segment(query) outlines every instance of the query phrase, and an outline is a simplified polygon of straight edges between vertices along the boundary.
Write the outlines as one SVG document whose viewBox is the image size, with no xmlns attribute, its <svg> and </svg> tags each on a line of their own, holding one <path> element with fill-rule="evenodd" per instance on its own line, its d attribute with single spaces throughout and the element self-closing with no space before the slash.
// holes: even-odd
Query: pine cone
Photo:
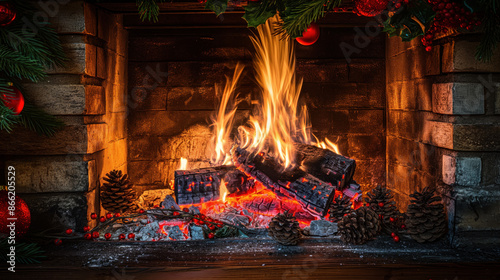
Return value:
<svg viewBox="0 0 500 280">
<path fill-rule="evenodd" d="M 329 216 L 330 221 L 334 222 L 338 222 L 339 221 L 346 215 L 352 212 L 353 211 L 352 206 L 352 204 L 349 197 L 344 195 L 343 196 L 339 195 L 334 199 L 335 200 L 331 203 L 329 212 L 330 218 Z"/>
<path fill-rule="evenodd" d="M 341 237 L 341 240 L 347 243 L 356 244 L 362 244 L 374 238 L 379 233 L 380 229 L 380 221 L 377 214 L 373 211 L 367 207 L 360 207 L 360 208 L 345 216 L 342 219 L 338 224 L 338 231 Z"/>
<path fill-rule="evenodd" d="M 382 221 L 381 225 L 384 231 L 388 231 L 391 222 L 390 219 L 393 218 L 393 220 L 397 219 L 401 215 L 399 211 L 396 207 L 392 192 L 385 187 L 378 185 L 375 189 L 371 190 L 367 195 L 368 196 L 366 200 L 367 206 L 377 214 Z"/>
<path fill-rule="evenodd" d="M 288 210 L 283 214 L 279 214 L 272 218 L 271 222 L 269 223 L 268 232 L 269 236 L 270 236 L 278 242 L 283 245 L 297 245 L 301 238 L 301 230 L 298 223 L 293 215 L 288 213 Z"/>
<path fill-rule="evenodd" d="M 434 241 L 441 237 L 446 233 L 447 227 L 447 223 L 446 214 L 444 210 L 444 205 L 440 202 L 442 198 L 434 195 L 435 190 L 428 187 L 421 192 L 416 192 L 409 196 L 413 198 L 410 205 L 408 206 L 406 224 L 408 234 L 415 240 L 421 243 Z"/>
<path fill-rule="evenodd" d="M 134 209 L 136 196 L 135 192 L 132 187 L 129 183 L 128 176 L 122 174 L 122 171 L 114 170 L 110 172 L 103 179 L 107 182 L 102 185 L 101 190 L 101 203 L 104 209 L 113 213 L 118 212 L 125 212 Z"/>
</svg>

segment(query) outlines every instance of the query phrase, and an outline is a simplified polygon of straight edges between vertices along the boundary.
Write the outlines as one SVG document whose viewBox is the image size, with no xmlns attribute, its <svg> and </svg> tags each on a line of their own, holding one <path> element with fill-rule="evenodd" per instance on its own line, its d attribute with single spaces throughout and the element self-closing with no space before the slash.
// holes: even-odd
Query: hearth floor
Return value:
<svg viewBox="0 0 500 280">
<path fill-rule="evenodd" d="M 177 279 L 181 280 L 200 279 L 403 279 L 446 279 L 450 280 L 473 279 L 500 279 L 500 248 L 496 247 L 481 248 L 466 247 L 459 249 L 451 248 L 443 241 L 430 244 L 419 244 L 407 238 L 402 238 L 401 242 L 395 244 L 390 237 L 382 237 L 364 245 L 346 245 L 338 239 L 306 239 L 298 246 L 289 247 L 278 245 L 272 240 L 238 239 L 224 239 L 204 241 L 154 242 L 108 242 L 66 241 L 60 246 L 49 246 L 45 247 L 47 259 L 40 264 L 34 265 L 18 265 L 16 273 L 8 273 L 4 268 L 0 274 L 0 279 L 134 279 Z"/>
</svg>

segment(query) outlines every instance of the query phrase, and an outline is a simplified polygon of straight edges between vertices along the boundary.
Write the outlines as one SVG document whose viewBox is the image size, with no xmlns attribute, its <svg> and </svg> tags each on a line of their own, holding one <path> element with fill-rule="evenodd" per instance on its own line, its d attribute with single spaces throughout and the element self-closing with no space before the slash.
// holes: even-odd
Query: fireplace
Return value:
<svg viewBox="0 0 500 280">
<path fill-rule="evenodd" d="M 116 4 L 101 4 L 97 6 L 79 1 L 69 2 L 54 20 L 70 59 L 68 67 L 53 70 L 46 82 L 25 85 L 30 91 L 52 93 L 37 96 L 33 102 L 65 121 L 67 126 L 54 137 L 33 142 L 31 132 L 2 133 L 2 140 L 11 145 L 2 145 L 2 166 L 16 166 L 18 192 L 32 209 L 34 230 L 52 225 L 80 229 L 88 224 L 95 225 L 91 212 L 101 216 L 107 212 L 101 206 L 100 192 L 107 172 L 117 169 L 127 173 L 137 195 L 169 192 L 179 200 L 179 193 L 175 186 L 176 174 L 212 167 L 210 162 L 213 155 L 211 117 L 216 116 L 221 96 L 216 94 L 215 84 L 225 85 L 225 76 L 232 77 L 238 62 L 246 67 L 238 83 L 241 102 L 235 112 L 234 123 L 243 124 L 251 115 L 261 92 L 252 63 L 255 51 L 249 36 L 253 34 L 241 18 L 242 12 L 237 7 L 218 18 L 196 3 L 173 4 L 167 7 L 157 23 L 142 22 L 136 14 L 134 5 Z M 439 39 L 438 46 L 428 53 L 416 42 L 404 43 L 398 38 L 388 38 L 382 33 L 373 34 L 370 20 L 350 13 L 330 13 L 319 22 L 321 36 L 313 46 L 295 45 L 297 79 L 303 79 L 299 102 L 307 105 L 312 133 L 319 139 L 327 138 L 335 144 L 339 154 L 355 161 L 354 186 L 361 187 L 350 195 L 353 200 L 362 198 L 378 185 L 384 185 L 393 192 L 398 209 L 405 211 L 410 201 L 409 195 L 428 186 L 436 187 L 445 200 L 448 223 L 448 239 L 454 246 L 470 242 L 497 242 L 500 195 L 500 144 L 498 72 L 500 62 L 498 54 L 489 64 L 476 63 L 470 54 L 477 44 L 476 35 L 450 35 Z M 180 168 L 181 159 L 187 159 L 188 168 Z M 205 197 L 204 203 L 222 196 L 218 189 L 219 197 Z M 325 208 L 312 213 L 322 217 Z"/>
</svg>

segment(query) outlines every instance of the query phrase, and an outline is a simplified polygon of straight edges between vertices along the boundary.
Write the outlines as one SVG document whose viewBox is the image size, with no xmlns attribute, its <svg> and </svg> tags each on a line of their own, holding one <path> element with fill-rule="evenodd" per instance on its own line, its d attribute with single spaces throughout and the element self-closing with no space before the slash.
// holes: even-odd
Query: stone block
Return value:
<svg viewBox="0 0 500 280">
<path fill-rule="evenodd" d="M 106 98 L 104 88 L 100 86 L 87 85 L 85 88 L 85 115 L 102 115 L 106 113 Z"/>
<path fill-rule="evenodd" d="M 149 110 L 163 110 L 167 109 L 167 97 L 170 89 L 163 87 L 159 87 L 152 90 L 147 90 L 140 88 L 134 88 L 129 90 L 128 96 L 131 97 L 132 93 L 136 94 L 138 95 L 133 95 L 137 98 L 131 98 L 128 101 L 128 105 L 131 109 L 140 111 Z M 183 102 L 183 99 L 178 99 L 179 102 Z M 169 106 L 169 108 L 175 109 L 176 107 Z M 192 91 L 196 91 L 193 88 Z"/>
<path fill-rule="evenodd" d="M 167 85 L 171 87 L 182 87 L 205 86 L 212 86 L 217 83 L 223 85 L 225 82 L 225 76 L 232 77 L 237 62 L 233 61 L 226 62 L 168 62 L 168 81 Z M 251 84 L 251 77 L 243 75 L 239 84 L 242 85 Z M 249 63 L 245 63 L 247 69 L 251 69 Z M 144 64 L 142 64 L 141 70 L 144 69 Z M 159 82 L 160 86 L 163 83 Z"/>
<path fill-rule="evenodd" d="M 378 185 L 386 184 L 386 164 L 385 159 L 381 158 L 382 159 L 368 160 L 356 160 L 356 171 L 354 176 L 354 180 L 361 185 L 364 192 L 368 189 L 370 189 Z"/>
<path fill-rule="evenodd" d="M 47 73 L 52 74 L 78 74 L 91 73 L 89 68 L 87 70 L 86 64 L 93 56 L 92 50 L 90 46 L 84 42 L 84 38 L 83 35 L 64 35 L 60 37 L 62 46 L 68 59 L 63 67 L 56 66 L 56 67 L 46 69 Z"/>
<path fill-rule="evenodd" d="M 362 59 L 364 60 L 353 59 L 351 63 L 348 64 L 348 81 L 355 83 L 359 82 L 364 83 L 385 83 L 385 59 Z"/>
<path fill-rule="evenodd" d="M 97 64 L 100 63 L 97 59 L 97 47 L 93 45 L 89 44 L 86 44 L 85 49 L 85 60 L 83 64 L 84 65 L 85 73 L 86 74 L 92 77 L 96 77 L 97 75 Z"/>
<path fill-rule="evenodd" d="M 97 7 L 92 4 L 88 3 L 84 3 L 84 9 L 85 29 L 85 33 L 93 36 L 97 36 Z"/>
<path fill-rule="evenodd" d="M 422 137 L 425 142 L 430 143 L 436 146 L 450 149 L 454 149 L 454 130 L 455 126 L 451 123 L 434 121 L 425 121 L 423 125 L 423 132 Z"/>
<path fill-rule="evenodd" d="M 462 115 L 481 114 L 485 114 L 485 97 L 484 86 L 479 83 L 440 83 L 438 84 L 434 84 L 432 89 L 433 99 L 433 112 L 441 114 Z"/>
<path fill-rule="evenodd" d="M 106 122 L 108 126 L 108 132 L 107 136 L 109 141 L 114 141 L 122 139 L 126 137 L 127 137 L 127 115 L 124 111 L 119 113 L 108 113 L 106 116 Z"/>
<path fill-rule="evenodd" d="M 453 127 L 454 132 L 453 134 L 454 144 L 453 146 L 455 150 L 464 151 L 500 151 L 500 138 L 497 136 L 500 135 L 500 123 L 494 123 L 492 124 L 454 124 Z"/>
<path fill-rule="evenodd" d="M 8 133 L 4 131 L 0 132 L 0 141 L 6 144 L 0 145 L 0 154 L 7 155 L 54 155 L 77 154 L 85 154 L 87 151 L 87 127 L 84 125 L 68 125 L 59 131 L 52 137 L 41 136 L 31 131 L 24 128 L 18 128 L 12 133 Z M 37 139 L 37 141 L 33 141 L 33 139 Z"/>
<path fill-rule="evenodd" d="M 135 183 L 139 185 L 144 184 L 148 184 L 161 183 L 161 178 L 157 161 L 128 161 L 128 174 L 130 178 L 130 181 Z"/>
<path fill-rule="evenodd" d="M 173 87 L 168 89 L 168 92 L 166 100 L 167 102 L 167 110 L 173 111 L 182 110 L 213 110 L 217 109 L 215 91 L 215 87 Z M 219 94 L 222 94 L 221 90 L 219 90 Z"/>
<path fill-rule="evenodd" d="M 493 88 L 493 93 L 495 97 L 495 108 L 494 110 L 495 114 L 500 114 L 500 83 L 497 83 Z"/>
<path fill-rule="evenodd" d="M 33 103 L 48 113 L 55 115 L 80 115 L 85 113 L 86 105 L 86 97 L 85 88 L 83 85 L 71 84 L 66 85 L 64 84 L 56 84 L 39 83 L 35 84 L 26 84 L 25 87 Z M 88 100 L 91 104 L 93 100 Z"/>
<path fill-rule="evenodd" d="M 88 124 L 87 127 L 87 153 L 91 154 L 104 149 L 107 147 L 108 137 L 107 139 L 108 129 L 108 124 L 104 124 L 100 123 L 102 124 Z"/>
<path fill-rule="evenodd" d="M 128 138 L 128 154 L 129 160 L 150 160 L 159 158 L 159 153 L 160 155 L 159 148 L 158 137 L 141 137 L 137 138 Z"/>
<path fill-rule="evenodd" d="M 354 110 L 349 112 L 348 119 L 349 117 L 349 133 L 358 134 L 374 134 L 383 132 L 385 129 L 385 114 L 384 110 Z"/>
<path fill-rule="evenodd" d="M 38 3 L 44 3 L 40 6 L 43 12 L 50 17 L 51 27 L 55 29 L 59 33 L 84 33 L 86 30 L 86 19 L 90 19 L 88 14 L 86 14 L 87 10 L 84 8 L 89 4 L 85 4 L 84 1 L 79 0 L 75 1 L 41 1 Z M 87 24 L 92 26 L 93 22 L 91 21 Z M 59 4 L 58 2 L 61 2 L 65 4 Z M 88 28 L 92 28 L 91 26 Z"/>
<path fill-rule="evenodd" d="M 87 202 L 87 198 L 85 193 L 69 193 L 47 194 L 42 194 L 26 194 L 20 196 L 26 201 L 31 213 L 31 222 L 30 231 L 35 232 L 40 232 L 43 230 L 52 229 L 56 228 L 62 231 L 68 228 L 74 229 L 78 231 L 87 225 L 87 213 L 89 205 Z"/>
<path fill-rule="evenodd" d="M 443 181 L 445 184 L 452 185 L 468 186 L 473 187 L 477 186 L 481 183 L 482 163 L 481 158 L 477 157 L 465 157 L 449 155 L 442 155 L 442 171 Z"/>
<path fill-rule="evenodd" d="M 178 70 L 178 68 L 183 68 L 179 65 L 171 67 L 169 63 L 162 62 L 164 63 L 142 63 L 130 62 L 128 66 L 129 80 L 128 79 L 130 89 L 139 88 L 143 88 L 147 90 L 151 90 L 160 87 L 166 87 L 169 78 L 177 72 L 177 79 L 183 79 L 172 82 L 180 86 L 192 86 L 189 80 L 191 77 L 183 78 L 183 72 L 189 72 Z M 213 79 L 209 85 L 211 86 L 216 82 Z M 170 86 L 176 86 L 175 84 Z"/>
<path fill-rule="evenodd" d="M 348 140 L 349 146 L 348 151 L 349 157 L 356 159 L 379 159 L 385 157 L 385 148 L 386 146 L 385 137 L 382 133 L 377 135 L 371 135 L 367 136 L 363 135 L 348 135 Z"/>
<path fill-rule="evenodd" d="M 302 77 L 304 82 L 327 82 L 331 83 L 340 82 L 348 82 L 348 66 L 345 60 L 309 60 L 297 60 L 296 73 L 298 77 Z"/>
<path fill-rule="evenodd" d="M 38 157 L 31 160 L 12 160 L 6 161 L 6 166 L 14 166 L 16 170 L 16 191 L 19 193 L 36 193 L 59 192 L 84 192 L 89 190 L 89 163 L 82 160 L 82 156 L 73 155 L 64 157 Z"/>
<path fill-rule="evenodd" d="M 213 149 L 211 149 L 212 142 L 211 144 L 212 133 L 208 126 L 196 125 L 188 128 L 178 135 L 171 137 L 161 137 L 159 143 L 159 150 L 161 159 L 170 160 L 174 160 L 183 157 L 191 161 L 196 161 L 209 159 L 212 155 Z"/>
<path fill-rule="evenodd" d="M 108 85 L 107 90 L 107 108 L 108 112 L 117 113 L 125 113 L 129 107 L 132 110 L 136 109 L 137 107 L 136 99 L 129 94 L 127 96 L 127 87 L 126 83 L 121 83 L 115 84 Z"/>
<path fill-rule="evenodd" d="M 500 53 L 495 52 L 490 62 L 480 62 L 476 60 L 474 55 L 480 42 L 473 42 L 461 40 L 455 40 L 444 45 L 442 64 L 442 70 L 444 73 L 461 72 L 491 72 L 496 73 L 500 72 Z"/>
<path fill-rule="evenodd" d="M 96 47 L 96 73 L 96 77 L 103 79 L 107 79 L 107 54 L 106 50 L 100 47 Z"/>
<path fill-rule="evenodd" d="M 106 172 L 108 172 L 114 169 L 127 170 L 128 166 L 127 165 L 127 139 L 123 139 L 118 141 L 113 141 L 109 143 L 104 151 L 103 168 Z M 103 183 L 105 182 L 100 182 Z"/>
</svg>

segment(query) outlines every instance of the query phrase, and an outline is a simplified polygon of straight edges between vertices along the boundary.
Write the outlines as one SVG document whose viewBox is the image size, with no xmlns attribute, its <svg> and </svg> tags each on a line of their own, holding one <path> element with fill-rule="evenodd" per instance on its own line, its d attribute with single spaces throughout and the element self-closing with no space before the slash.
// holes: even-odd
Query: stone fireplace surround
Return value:
<svg viewBox="0 0 500 280">
<path fill-rule="evenodd" d="M 231 75 L 236 62 L 241 61 L 248 66 L 240 91 L 250 100 L 257 89 L 252 80 L 250 32 L 238 11 L 229 11 L 222 21 L 196 4 L 184 5 L 165 4 L 165 13 L 157 24 L 141 23 L 132 6 L 108 4 L 97 6 L 79 1 L 70 1 L 53 20 L 70 59 L 66 68 L 52 69 L 46 81 L 36 84 L 26 84 L 27 96 L 36 104 L 65 121 L 67 126 L 53 138 L 41 137 L 21 129 L 9 135 L 1 131 L 0 166 L 15 166 L 17 171 L 17 193 L 26 200 L 32 211 L 33 228 L 45 228 L 53 224 L 79 229 L 88 223 L 90 213 L 105 211 L 99 207 L 99 187 L 105 174 L 115 168 L 128 172 L 137 191 L 167 187 L 181 156 L 188 158 L 194 168 L 207 165 L 206 145 L 209 131 L 206 121 L 216 107 L 214 83 L 224 81 L 224 75 Z M 399 207 L 403 212 L 409 202 L 408 194 L 427 186 L 437 186 L 445 198 L 449 220 L 449 241 L 456 246 L 470 241 L 497 244 L 500 230 L 500 59 L 499 52 L 489 64 L 475 62 L 473 55 L 478 39 L 476 34 L 444 37 L 428 54 L 417 40 L 404 44 L 397 38 L 387 39 L 385 33 L 372 38 L 369 44 L 347 62 L 339 46 L 343 42 L 354 44 L 358 26 L 363 29 L 368 20 L 348 14 L 330 14 L 320 22 L 321 39 L 311 47 L 297 46 L 297 74 L 305 79 L 301 98 L 309 106 L 314 133 L 337 141 L 341 153 L 357 160 L 358 166 L 355 177 L 365 193 L 378 184 L 385 184 L 394 192 Z M 248 102 L 241 106 L 238 115 L 244 117 L 250 109 Z"/>
</svg>

